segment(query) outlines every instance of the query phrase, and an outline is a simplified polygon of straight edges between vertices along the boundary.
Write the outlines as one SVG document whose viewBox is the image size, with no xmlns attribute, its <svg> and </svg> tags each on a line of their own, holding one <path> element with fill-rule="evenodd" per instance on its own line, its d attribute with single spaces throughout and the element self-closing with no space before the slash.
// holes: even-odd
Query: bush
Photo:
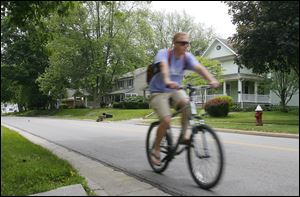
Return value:
<svg viewBox="0 0 300 197">
<path fill-rule="evenodd" d="M 145 102 L 146 102 L 149 100 L 142 96 L 130 96 L 132 97 L 128 97 L 124 99 L 124 102 L 135 102 L 137 103 L 142 102 L 140 103 Z"/>
<path fill-rule="evenodd" d="M 135 96 L 131 97 L 125 98 L 123 102 L 115 103 L 113 103 L 113 108 L 130 109 L 149 109 L 149 104 L 148 99 L 147 99 L 142 96 Z"/>
<path fill-rule="evenodd" d="M 204 108 L 205 110 L 210 116 L 215 117 L 224 117 L 228 115 L 229 111 L 229 104 L 227 100 L 225 99 L 219 98 L 215 98 L 210 100 L 205 104 Z"/>
<path fill-rule="evenodd" d="M 61 109 L 68 109 L 68 105 L 66 104 L 60 104 L 59 107 Z"/>
<path fill-rule="evenodd" d="M 118 102 L 114 102 L 113 104 L 113 108 L 122 108 L 120 109 L 124 108 L 123 103 Z"/>
<path fill-rule="evenodd" d="M 216 98 L 223 99 L 221 100 L 226 100 L 228 102 L 229 106 L 230 109 L 233 105 L 234 103 L 232 96 L 231 98 L 231 96 L 227 96 L 226 95 L 222 96 L 218 96 L 214 98 Z"/>
</svg>

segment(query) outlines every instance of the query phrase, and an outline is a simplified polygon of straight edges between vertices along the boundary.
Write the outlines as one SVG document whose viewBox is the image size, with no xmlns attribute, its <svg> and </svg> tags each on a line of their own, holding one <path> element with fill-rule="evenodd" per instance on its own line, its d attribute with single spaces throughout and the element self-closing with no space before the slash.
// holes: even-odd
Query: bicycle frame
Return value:
<svg viewBox="0 0 300 197">
<path fill-rule="evenodd" d="M 186 87 L 182 87 L 181 89 L 188 89 L 190 90 L 189 94 L 189 98 L 190 100 L 189 104 L 183 107 L 172 114 L 172 118 L 183 112 L 185 110 L 189 108 L 191 109 L 191 112 L 189 116 L 188 117 L 188 122 L 189 120 L 191 127 L 192 125 L 192 135 L 199 130 L 194 128 L 196 128 L 196 127 L 204 124 L 204 121 L 201 116 L 197 116 L 196 107 L 194 102 L 192 98 L 193 93 L 197 90 L 197 89 L 188 84 Z M 182 149 L 177 152 L 177 150 L 179 146 L 183 136 L 183 130 L 181 130 L 179 137 L 175 146 L 171 147 L 168 147 L 167 153 L 166 157 L 162 159 L 162 163 L 163 162 L 167 160 L 170 161 L 177 155 L 181 154 L 187 147 L 188 146 L 183 147 Z M 169 127 L 167 131 L 172 137 L 172 134 L 170 128 Z M 201 89 L 206 88 L 210 88 L 210 86 L 202 86 Z M 194 122 L 194 119 L 198 120 L 199 122 L 198 124 Z M 197 156 L 200 157 L 205 158 L 208 156 Z M 207 150 L 205 151 L 205 155 L 208 155 Z M 206 144 L 206 142 L 203 143 Z M 190 145 L 189 143 L 188 147 Z"/>
<path fill-rule="evenodd" d="M 224 162 L 224 156 L 221 143 L 215 131 L 207 125 L 204 122 L 201 116 L 197 116 L 195 105 L 192 96 L 195 91 L 199 87 L 193 87 L 187 84 L 186 89 L 189 89 L 189 97 L 190 101 L 189 104 L 177 110 L 172 114 L 172 118 L 176 116 L 184 111 L 189 109 L 191 113 L 187 117 L 192 130 L 189 142 L 181 150 L 179 144 L 182 144 L 184 132 L 182 128 L 175 143 L 173 143 L 174 140 L 171 127 L 169 127 L 165 135 L 164 141 L 160 145 L 160 152 L 164 155 L 161 159 L 161 165 L 156 165 L 152 163 L 151 158 L 152 151 L 155 144 L 155 129 L 160 123 L 159 121 L 153 122 L 149 127 L 146 140 L 146 148 L 147 158 L 153 170 L 157 173 L 161 173 L 166 170 L 171 160 L 175 159 L 175 156 L 181 154 L 185 150 L 187 150 L 187 159 L 190 172 L 194 180 L 201 188 L 206 189 L 214 187 L 219 181 L 222 174 Z M 211 161 L 217 165 L 208 165 L 212 168 L 206 166 L 208 161 L 207 158 L 216 158 Z M 205 169 L 199 167 L 203 162 L 206 163 Z M 202 86 L 201 88 L 209 88 L 209 86 Z M 150 140 L 154 138 L 154 142 Z M 210 173 L 205 173 L 206 170 Z M 153 133 L 153 138 L 151 137 Z"/>
</svg>

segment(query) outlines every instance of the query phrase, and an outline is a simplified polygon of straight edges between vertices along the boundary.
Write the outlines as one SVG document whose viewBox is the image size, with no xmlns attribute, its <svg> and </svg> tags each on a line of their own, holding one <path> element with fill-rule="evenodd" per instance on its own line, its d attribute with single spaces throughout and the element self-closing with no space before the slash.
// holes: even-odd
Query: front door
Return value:
<svg viewBox="0 0 300 197">
<path fill-rule="evenodd" d="M 226 83 L 226 94 L 229 96 L 231 96 L 231 85 L 228 83 Z"/>
</svg>

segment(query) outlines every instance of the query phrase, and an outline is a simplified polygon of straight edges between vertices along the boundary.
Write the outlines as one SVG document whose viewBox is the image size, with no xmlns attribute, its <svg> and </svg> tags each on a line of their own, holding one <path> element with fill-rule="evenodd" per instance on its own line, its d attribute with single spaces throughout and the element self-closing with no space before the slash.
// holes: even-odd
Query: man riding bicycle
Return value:
<svg viewBox="0 0 300 197">
<path fill-rule="evenodd" d="M 153 164 L 160 165 L 160 143 L 167 129 L 170 125 L 171 119 L 171 112 L 169 100 L 172 99 L 175 108 L 181 108 L 189 103 L 189 98 L 184 90 L 178 90 L 183 81 L 184 70 L 191 70 L 196 72 L 201 75 L 204 79 L 208 81 L 211 87 L 215 88 L 220 86 L 220 84 L 195 57 L 195 56 L 188 52 L 187 51 L 189 44 L 189 37 L 187 33 L 183 32 L 179 32 L 174 35 L 172 43 L 173 47 L 171 50 L 165 49 L 160 50 L 155 57 L 154 61 L 154 65 L 158 65 L 161 71 L 153 76 L 149 84 L 151 94 L 150 99 L 150 105 L 158 115 L 160 119 L 160 124 L 157 130 L 156 139 L 154 149 L 151 154 L 151 160 Z M 183 143 L 188 143 L 190 134 L 188 131 L 188 116 L 190 112 L 189 112 L 188 108 L 182 112 L 182 118 L 181 122 L 184 133 L 183 139 Z"/>
</svg>

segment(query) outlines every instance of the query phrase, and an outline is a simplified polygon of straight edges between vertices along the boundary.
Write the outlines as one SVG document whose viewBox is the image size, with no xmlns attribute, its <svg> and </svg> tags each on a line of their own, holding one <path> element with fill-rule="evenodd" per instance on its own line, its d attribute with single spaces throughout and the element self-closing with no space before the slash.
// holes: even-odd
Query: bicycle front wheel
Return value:
<svg viewBox="0 0 300 197">
<path fill-rule="evenodd" d="M 224 156 L 221 144 L 219 139 L 216 133 L 211 128 L 206 125 L 200 125 L 200 126 L 193 128 L 193 133 L 191 139 L 191 143 L 188 149 L 188 159 L 189 169 L 195 182 L 203 189 L 209 189 L 215 186 L 219 181 L 221 177 L 223 170 L 224 160 Z"/>
<path fill-rule="evenodd" d="M 160 166 L 154 165 L 151 161 L 151 152 L 154 148 L 156 137 L 157 128 L 158 128 L 160 122 L 155 122 L 151 124 L 148 131 L 146 141 L 146 153 L 148 161 L 152 169 L 157 173 L 161 173 L 167 169 L 169 162 L 168 156 L 170 149 L 172 145 L 172 140 L 169 133 L 167 131 L 160 144 L 160 150 L 161 164 Z"/>
</svg>

